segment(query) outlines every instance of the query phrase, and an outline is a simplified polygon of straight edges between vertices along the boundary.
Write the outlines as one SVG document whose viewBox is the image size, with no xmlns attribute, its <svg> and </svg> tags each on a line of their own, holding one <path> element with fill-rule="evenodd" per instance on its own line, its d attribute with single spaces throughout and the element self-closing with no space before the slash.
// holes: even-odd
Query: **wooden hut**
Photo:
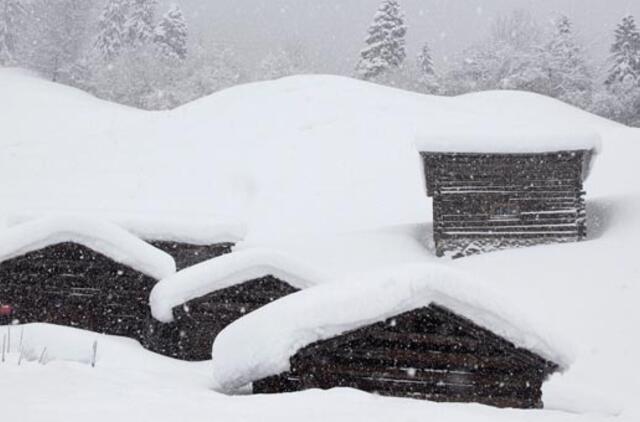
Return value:
<svg viewBox="0 0 640 422">
<path fill-rule="evenodd" d="M 543 381 L 560 367 L 548 356 L 527 349 L 517 344 L 531 344 L 532 333 L 527 333 L 529 342 L 524 342 L 522 334 L 505 325 L 504 320 L 491 301 L 489 310 L 480 307 L 487 292 L 466 296 L 479 303 L 466 302 L 454 296 L 457 292 L 473 292 L 478 286 L 463 284 L 445 271 L 427 265 L 421 269 L 375 279 L 319 286 L 294 294 L 286 301 L 277 301 L 239 320 L 222 333 L 214 345 L 214 373 L 218 389 L 228 392 L 252 382 L 254 393 L 276 393 L 318 388 L 348 387 L 383 395 L 452 402 L 475 402 L 501 407 L 542 408 L 541 388 Z"/>
<path fill-rule="evenodd" d="M 159 283 L 152 291 L 151 302 L 153 318 L 149 323 L 146 343 L 148 348 L 159 353 L 186 360 L 207 360 L 211 358 L 211 348 L 217 334 L 235 320 L 277 299 L 295 292 L 315 282 L 320 277 L 308 268 L 277 253 L 263 250 L 249 250 L 236 252 L 216 258 L 181 271 Z"/>
<path fill-rule="evenodd" d="M 141 339 L 150 310 L 148 304 L 149 293 L 158 280 L 175 272 L 175 263 L 171 257 L 120 228 L 109 223 L 84 218 L 68 217 L 38 219 L 13 227 L 0 234 L 0 304 L 11 320 L 21 323 L 41 322 L 71 326 L 107 334 L 120 335 Z"/>
<path fill-rule="evenodd" d="M 448 254 L 459 257 L 503 248 L 583 240 L 587 234 L 584 183 L 598 145 L 595 136 L 557 133 L 551 135 L 535 130 L 525 133 L 518 131 L 497 134 L 496 139 L 482 140 L 490 135 L 478 136 L 477 142 L 470 141 L 471 135 L 426 138 L 420 141 L 419 146 L 423 162 L 428 196 L 433 197 L 433 233 L 437 256 Z"/>
</svg>

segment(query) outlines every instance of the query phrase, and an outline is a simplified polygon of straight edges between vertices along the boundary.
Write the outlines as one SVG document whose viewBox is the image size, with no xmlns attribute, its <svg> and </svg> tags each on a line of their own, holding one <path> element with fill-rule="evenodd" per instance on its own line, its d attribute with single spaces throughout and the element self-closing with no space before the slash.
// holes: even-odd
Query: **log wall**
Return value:
<svg viewBox="0 0 640 422">
<path fill-rule="evenodd" d="M 509 247 L 582 240 L 586 235 L 586 216 L 583 186 L 582 182 L 585 169 L 591 158 L 591 150 L 538 154 L 494 154 L 422 153 L 427 183 L 428 194 L 434 198 L 433 205 L 434 238 L 438 256 L 449 253 L 457 257 L 497 249 Z"/>
<path fill-rule="evenodd" d="M 12 320 L 17 320 L 21 323 L 42 322 L 70 326 L 102 333 L 127 336 L 142 340 L 146 328 L 145 323 L 149 315 L 148 296 L 156 280 L 84 246 L 73 243 L 60 243 L 0 263 L 0 304 L 10 304 L 13 309 Z"/>
<path fill-rule="evenodd" d="M 296 391 L 313 388 L 349 387 L 384 395 L 453 402 L 476 402 L 501 407 L 535 408 L 542 407 L 541 386 L 544 380 L 557 366 L 526 350 L 522 349 L 444 308 L 432 305 L 342 335 L 335 338 L 315 343 L 300 350 L 290 360 L 291 372 L 263 379 L 254 383 L 254 393 L 272 393 Z"/>
</svg>

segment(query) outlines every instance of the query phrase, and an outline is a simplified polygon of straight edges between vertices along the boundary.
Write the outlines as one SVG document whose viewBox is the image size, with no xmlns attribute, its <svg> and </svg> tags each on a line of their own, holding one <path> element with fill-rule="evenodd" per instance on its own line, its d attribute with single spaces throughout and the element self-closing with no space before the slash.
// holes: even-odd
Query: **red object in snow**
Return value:
<svg viewBox="0 0 640 422">
<path fill-rule="evenodd" d="M 11 315 L 13 311 L 13 307 L 10 305 L 0 305 L 0 316 L 7 316 Z"/>
</svg>

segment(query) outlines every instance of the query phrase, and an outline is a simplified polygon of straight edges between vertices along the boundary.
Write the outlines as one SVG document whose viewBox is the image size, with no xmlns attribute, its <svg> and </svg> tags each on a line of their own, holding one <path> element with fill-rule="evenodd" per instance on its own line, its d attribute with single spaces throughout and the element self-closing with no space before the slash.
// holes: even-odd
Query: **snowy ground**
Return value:
<svg viewBox="0 0 640 422">
<path fill-rule="evenodd" d="M 237 248 L 274 247 L 333 276 L 409 263 L 435 261 L 469 271 L 492 284 L 536 326 L 558 333 L 574 352 L 570 368 L 544 386 L 546 410 L 501 410 L 479 405 L 442 404 L 380 397 L 349 390 L 313 391 L 275 396 L 224 396 L 211 391 L 211 364 L 188 364 L 153 355 L 129 340 L 100 339 L 102 355 L 93 369 L 86 363 L 64 360 L 66 353 L 84 356 L 92 340 L 74 343 L 44 365 L 26 361 L 18 368 L 15 352 L 0 367 L 0 415 L 19 421 L 184 420 L 316 420 L 561 421 L 640 420 L 640 363 L 640 306 L 640 263 L 637 258 L 640 229 L 640 189 L 636 162 L 640 152 L 640 130 L 628 129 L 537 95 L 508 92 L 489 92 L 450 99 L 421 96 L 341 78 L 308 76 L 232 88 L 170 112 L 148 113 L 102 102 L 78 91 L 47 83 L 14 70 L 0 71 L 0 181 L 0 225 L 24 214 L 91 213 L 119 220 L 143 216 L 156 221 L 216 222 L 242 225 L 246 238 Z M 453 261 L 436 260 L 429 248 L 430 203 L 425 194 L 419 160 L 413 144 L 416 133 L 481 122 L 491 125 L 526 119 L 548 128 L 595 130 L 603 137 L 603 147 L 587 183 L 590 238 L 589 242 L 507 251 Z M 65 340 L 66 336 L 35 333 L 30 338 L 36 349 Z"/>
</svg>

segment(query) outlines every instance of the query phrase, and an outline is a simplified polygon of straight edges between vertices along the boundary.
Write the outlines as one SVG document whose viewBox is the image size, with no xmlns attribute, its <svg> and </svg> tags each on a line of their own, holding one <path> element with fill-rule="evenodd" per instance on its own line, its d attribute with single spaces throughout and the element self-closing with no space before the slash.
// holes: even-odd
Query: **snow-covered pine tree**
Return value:
<svg viewBox="0 0 640 422">
<path fill-rule="evenodd" d="M 168 11 L 163 17 L 156 27 L 154 40 L 160 47 L 165 57 L 184 60 L 187 55 L 187 37 L 188 31 L 186 22 L 183 13 L 178 5 L 173 4 Z"/>
<path fill-rule="evenodd" d="M 16 45 L 16 35 L 19 18 L 25 11 L 21 3 L 17 0 L 0 0 L 0 66 L 12 65 L 14 62 L 14 57 Z"/>
<path fill-rule="evenodd" d="M 154 21 L 157 3 L 157 0 L 130 0 L 129 13 L 125 23 L 125 39 L 129 46 L 137 46 L 148 42 L 152 40 L 154 36 Z"/>
<path fill-rule="evenodd" d="M 433 94 L 439 92 L 439 86 L 432 59 L 430 49 L 428 43 L 425 43 L 417 57 L 418 82 L 419 88 L 422 91 Z"/>
<path fill-rule="evenodd" d="M 404 20 L 404 15 L 397 0 L 383 0 L 368 31 L 368 35 L 365 41 L 366 46 L 360 53 L 361 58 L 356 68 L 357 75 L 366 80 L 372 80 L 384 76 L 389 72 L 399 68 L 402 64 L 406 57 L 405 40 L 407 29 Z"/>
<path fill-rule="evenodd" d="M 99 59 L 106 61 L 113 60 L 120 52 L 124 44 L 125 38 L 125 26 L 129 3 L 125 0 L 108 0 L 100 16 L 98 24 L 98 34 L 94 46 L 95 53 Z"/>
<path fill-rule="evenodd" d="M 546 80 L 542 88 L 541 93 L 554 97 L 569 103 L 583 107 L 587 107 L 590 103 L 593 90 L 592 73 L 585 56 L 584 50 L 574 37 L 571 23 L 568 17 L 563 15 L 556 19 L 552 36 L 550 40 L 544 47 L 544 61 Z"/>
<path fill-rule="evenodd" d="M 631 84 L 640 84 L 640 35 L 633 16 L 629 15 L 624 17 L 618 26 L 615 31 L 615 40 L 611 48 L 611 57 L 612 65 L 605 83 L 609 87 L 620 83 Z"/>
</svg>

